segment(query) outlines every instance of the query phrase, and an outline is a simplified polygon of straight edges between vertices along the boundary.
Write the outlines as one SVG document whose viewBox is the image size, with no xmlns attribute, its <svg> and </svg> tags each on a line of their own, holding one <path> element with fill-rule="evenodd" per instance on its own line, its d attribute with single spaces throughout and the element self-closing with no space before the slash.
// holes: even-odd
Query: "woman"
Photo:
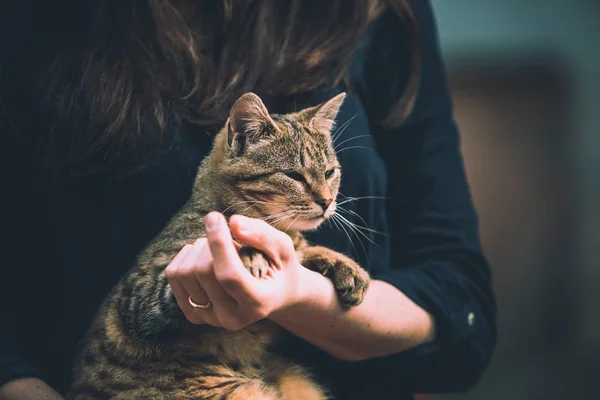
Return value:
<svg viewBox="0 0 600 400">
<path fill-rule="evenodd" d="M 3 243 L 0 343 L 0 399 L 60 398 L 69 385 L 73 349 L 107 291 L 131 265 L 134 256 L 186 200 L 198 164 L 211 148 L 211 134 L 223 124 L 228 109 L 241 92 L 256 91 L 272 111 L 283 112 L 317 103 L 344 89 L 351 93 L 339 116 L 338 152 L 344 175 L 342 189 L 353 221 L 386 235 L 372 234 L 372 243 L 357 235 L 351 242 L 343 231 L 325 227 L 311 236 L 312 241 L 352 254 L 371 274 L 373 281 L 363 304 L 347 312 L 340 308 L 327 278 L 304 271 L 298 297 L 283 296 L 265 315 L 295 335 L 281 350 L 310 366 L 339 399 L 411 399 L 412 393 L 466 390 L 476 384 L 488 364 L 495 344 L 495 306 L 489 269 L 479 243 L 477 221 L 465 176 L 430 3 L 426 1 L 404 1 L 232 2 L 88 0 L 58 5 L 54 2 L 16 2 L 2 14 L 1 130 L 4 138 L 2 180 L 6 191 L 3 218 L 8 237 Z M 278 232 L 257 220 L 230 226 L 216 212 L 207 245 L 187 268 L 223 277 L 237 260 L 229 231 L 253 246 L 290 260 L 287 270 L 297 270 L 292 251 Z M 196 323 L 223 324 L 218 317 L 219 301 L 213 301 L 213 310 L 184 308 L 187 317 Z M 241 314 L 230 317 L 229 329 L 237 329 L 255 319 Z M 209 301 L 207 282 L 196 282 L 202 288 L 193 297 L 198 302 Z M 175 273 L 170 274 L 171 286 L 195 276 Z M 170 265 L 177 272 L 179 258 Z"/>
</svg>

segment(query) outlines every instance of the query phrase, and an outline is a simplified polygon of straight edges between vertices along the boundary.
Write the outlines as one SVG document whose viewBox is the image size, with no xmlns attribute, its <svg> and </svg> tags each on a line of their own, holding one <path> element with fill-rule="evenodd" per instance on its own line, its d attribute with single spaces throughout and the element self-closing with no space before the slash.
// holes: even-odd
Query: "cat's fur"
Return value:
<svg viewBox="0 0 600 400">
<path fill-rule="evenodd" d="M 140 254 L 135 265 L 106 298 L 83 341 L 75 365 L 75 380 L 68 399 L 241 399 L 297 400 L 326 399 L 325 391 L 313 382 L 304 368 L 269 352 L 267 347 L 284 331 L 265 319 L 236 332 L 188 323 L 180 310 L 170 289 L 164 270 L 177 253 L 186 245 L 205 235 L 204 217 L 211 210 L 225 210 L 226 217 L 236 213 L 258 218 L 274 215 L 268 220 L 279 229 L 287 231 L 293 239 L 301 264 L 331 278 L 342 302 L 349 306 L 361 303 L 370 278 L 353 260 L 330 249 L 308 245 L 298 231 L 315 228 L 334 211 L 341 173 L 331 139 L 333 121 L 345 96 L 341 94 L 321 105 L 292 114 L 270 116 L 262 102 L 256 95 L 250 93 L 241 97 L 232 108 L 227 124 L 215 138 L 214 147 L 199 169 L 191 198 L 156 238 Z M 266 268 L 265 259 L 255 250 L 243 246 L 240 254 L 246 266 L 258 279 L 259 271 Z M 277 224 L 282 214 L 291 216 Z M 311 219 L 320 214 L 323 218 Z"/>
</svg>

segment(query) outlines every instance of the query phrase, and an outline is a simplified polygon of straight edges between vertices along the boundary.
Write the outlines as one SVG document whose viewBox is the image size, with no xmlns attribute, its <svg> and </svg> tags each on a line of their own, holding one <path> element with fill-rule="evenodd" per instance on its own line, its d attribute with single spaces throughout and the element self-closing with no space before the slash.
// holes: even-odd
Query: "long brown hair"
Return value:
<svg viewBox="0 0 600 400">
<path fill-rule="evenodd" d="M 111 154 L 131 148 L 142 135 L 143 127 L 150 121 L 162 130 L 166 123 L 186 121 L 206 126 L 223 122 L 231 105 L 243 92 L 254 91 L 262 97 L 287 96 L 308 92 L 327 82 L 340 82 L 346 75 L 345 66 L 370 22 L 386 7 L 391 7 L 414 25 L 414 19 L 406 1 L 348 0 L 313 1 L 305 0 L 225 0 L 219 1 L 163 0 L 96 0 L 84 10 L 78 33 L 55 61 L 48 75 L 46 104 L 58 122 L 48 140 L 68 144 L 62 153 L 69 155 L 70 162 L 78 162 L 93 154 Z M 416 91 L 418 54 L 413 57 L 413 77 L 406 93 L 383 123 L 398 124 L 407 114 Z"/>
</svg>

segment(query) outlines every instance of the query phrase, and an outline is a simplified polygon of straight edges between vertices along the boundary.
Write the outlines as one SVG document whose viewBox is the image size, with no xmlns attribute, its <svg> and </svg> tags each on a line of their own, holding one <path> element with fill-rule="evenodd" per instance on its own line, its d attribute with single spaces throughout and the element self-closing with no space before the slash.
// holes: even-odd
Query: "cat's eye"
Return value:
<svg viewBox="0 0 600 400">
<path fill-rule="evenodd" d="M 330 179 L 334 174 L 335 173 L 335 169 L 331 169 L 325 172 L 325 177 L 326 179 Z"/>
<path fill-rule="evenodd" d="M 305 182 L 305 179 L 303 175 L 297 172 L 293 171 L 285 171 L 284 174 L 288 177 L 299 182 Z"/>
</svg>

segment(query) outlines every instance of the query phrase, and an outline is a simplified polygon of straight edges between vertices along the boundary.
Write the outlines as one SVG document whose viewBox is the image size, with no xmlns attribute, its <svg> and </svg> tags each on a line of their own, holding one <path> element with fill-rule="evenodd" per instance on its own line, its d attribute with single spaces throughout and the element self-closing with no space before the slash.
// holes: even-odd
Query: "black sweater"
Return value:
<svg viewBox="0 0 600 400">
<path fill-rule="evenodd" d="M 310 236 L 311 240 L 350 254 L 370 270 L 373 278 L 389 282 L 436 318 L 437 341 L 396 355 L 357 363 L 342 363 L 299 340 L 292 340 L 285 349 L 292 356 L 311 365 L 340 399 L 411 399 L 411 393 L 465 390 L 477 382 L 490 360 L 496 340 L 496 311 L 489 269 L 479 241 L 477 216 L 474 210 L 459 149 L 459 134 L 452 116 L 452 107 L 438 45 L 434 18 L 428 0 L 411 2 L 420 27 L 422 67 L 421 83 L 414 111 L 402 126 L 388 130 L 378 123 L 402 94 L 410 74 L 405 22 L 388 12 L 373 25 L 351 64 L 351 94 L 339 116 L 339 124 L 356 116 L 338 140 L 343 176 L 341 192 L 347 197 L 369 197 L 343 204 L 364 219 L 352 218 L 354 222 L 385 234 L 372 234 L 373 244 L 363 237 L 348 240 L 345 232 L 326 226 Z M 211 138 L 197 126 L 185 125 L 166 133 L 181 139 L 141 171 L 123 178 L 101 173 L 83 177 L 53 176 L 34 166 L 33 152 L 20 127 L 37 119 L 32 83 L 39 79 L 35 67 L 9 58 L 0 78 L 3 105 L 0 117 L 3 199 L 1 211 L 3 227 L 0 305 L 0 384 L 22 376 L 38 376 L 63 393 L 68 386 L 74 348 L 105 294 L 131 265 L 135 254 L 158 232 L 189 196 L 195 171 L 210 149 Z M 1 24 L 3 58 L 10 44 L 28 42 L 18 40 L 17 32 L 34 33 L 34 20 L 9 18 Z M 327 98 L 331 91 L 315 91 L 312 104 Z"/>
</svg>

